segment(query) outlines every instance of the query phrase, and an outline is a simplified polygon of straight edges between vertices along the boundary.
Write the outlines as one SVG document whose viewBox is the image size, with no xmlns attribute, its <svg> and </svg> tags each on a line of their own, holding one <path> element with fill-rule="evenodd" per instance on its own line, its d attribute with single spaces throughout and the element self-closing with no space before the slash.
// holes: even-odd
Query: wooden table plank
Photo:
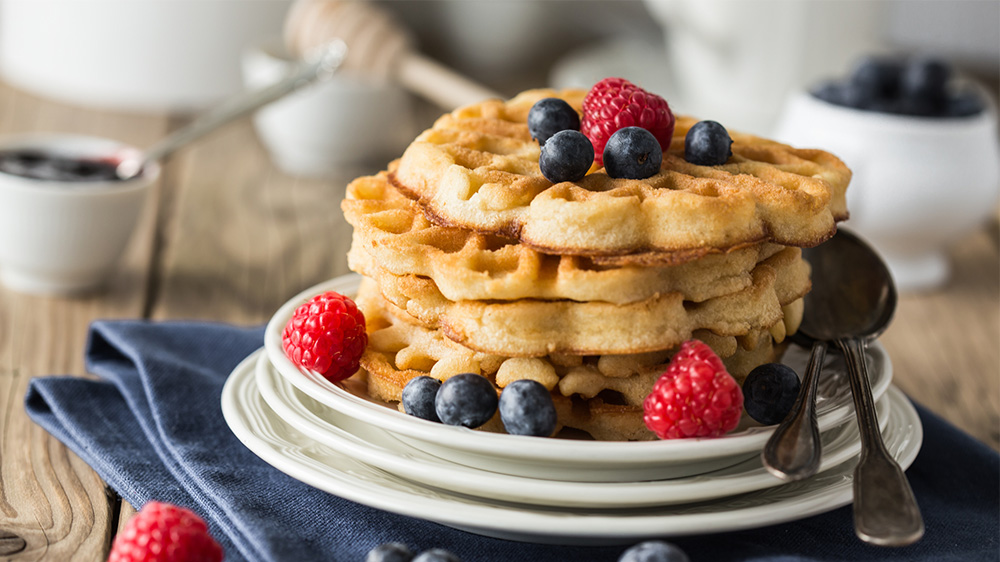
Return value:
<svg viewBox="0 0 1000 562">
<path fill-rule="evenodd" d="M 145 210 L 121 266 L 104 293 L 78 298 L 52 298 L 21 295 L 0 287 L 0 401 L 4 406 L 0 427 L 0 530 L 25 539 L 25 548 L 13 556 L 2 549 L 18 545 L 11 539 L 0 541 L 0 556 L 5 560 L 104 560 L 114 517 L 105 486 L 91 468 L 28 418 L 22 405 L 29 378 L 54 374 L 84 374 L 83 352 L 88 324 L 95 318 L 134 317 L 141 315 L 145 304 L 148 266 L 151 253 L 156 202 L 153 196 Z M 150 144 L 166 132 L 166 118 L 91 111 L 43 100 L 0 84 L 0 135 L 40 131 L 80 133 L 108 137 L 143 146 Z"/>
<path fill-rule="evenodd" d="M 163 228 L 168 231 L 159 266 L 161 273 L 151 315 L 155 318 L 179 318 L 221 320 L 238 324 L 264 323 L 282 303 L 298 292 L 325 279 L 347 273 L 346 254 L 352 233 L 339 208 L 345 185 L 354 174 L 323 180 L 290 177 L 277 170 L 257 141 L 249 120 L 241 120 L 200 143 L 197 149 L 180 154 L 176 163 L 180 174 L 174 212 Z"/>
<path fill-rule="evenodd" d="M 894 321 L 882 338 L 894 365 L 894 383 L 910 396 L 995 449 L 1000 450 L 1000 252 L 997 247 L 996 222 L 987 228 L 975 231 L 954 244 L 950 254 L 954 268 L 950 282 L 940 290 L 902 295 Z"/>
</svg>

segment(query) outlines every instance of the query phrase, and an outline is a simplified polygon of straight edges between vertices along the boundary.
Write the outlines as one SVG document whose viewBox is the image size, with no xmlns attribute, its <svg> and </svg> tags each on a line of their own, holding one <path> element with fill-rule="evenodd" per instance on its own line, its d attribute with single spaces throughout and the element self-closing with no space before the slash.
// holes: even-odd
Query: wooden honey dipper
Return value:
<svg viewBox="0 0 1000 562">
<path fill-rule="evenodd" d="M 318 47 L 338 38 L 345 42 L 349 51 L 341 69 L 348 72 L 362 72 L 378 78 L 393 79 L 409 90 L 449 110 L 471 103 L 502 96 L 494 91 L 482 86 L 416 51 L 411 36 L 391 15 L 372 3 L 362 0 L 296 0 L 291 7 L 285 20 L 284 37 L 286 45 L 292 54 L 300 57 Z"/>
</svg>

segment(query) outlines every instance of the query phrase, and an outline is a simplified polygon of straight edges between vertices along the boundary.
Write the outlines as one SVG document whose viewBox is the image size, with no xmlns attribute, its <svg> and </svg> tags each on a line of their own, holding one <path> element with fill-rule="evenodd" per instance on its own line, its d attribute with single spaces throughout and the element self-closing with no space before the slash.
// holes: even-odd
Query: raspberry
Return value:
<svg viewBox="0 0 1000 562">
<path fill-rule="evenodd" d="M 301 367 L 318 372 L 333 383 L 348 378 L 359 369 L 359 361 L 367 345 L 364 315 L 350 298 L 332 291 L 328 291 L 314 297 L 308 302 L 297 308 L 283 331 L 282 342 L 285 353 L 293 362 Z"/>
<path fill-rule="evenodd" d="M 644 401 L 644 421 L 647 427 L 662 439 L 697 437 L 718 437 L 734 429 L 739 423 L 743 405 L 743 396 L 740 386 L 726 370 L 720 359 L 705 343 L 695 340 L 690 340 L 683 343 Z"/>
<path fill-rule="evenodd" d="M 124 530 L 116 536 L 109 555 L 108 562 L 221 562 L 223 558 L 223 549 L 209 533 L 206 523 L 199 516 L 187 509 L 170 504 L 156 501 L 149 501 L 143 507 L 140 512 L 129 521 Z"/>
<path fill-rule="evenodd" d="M 583 115 L 580 129 L 592 142 L 595 154 L 595 160 L 598 165 L 603 165 L 603 152 L 608 141 L 615 132 L 625 127 L 637 126 L 652 132 L 664 152 L 668 149 L 672 138 L 675 122 L 674 116 L 665 100 L 660 96 L 650 93 L 622 78 L 606 78 L 592 87 L 585 97 L 582 105 Z"/>
</svg>

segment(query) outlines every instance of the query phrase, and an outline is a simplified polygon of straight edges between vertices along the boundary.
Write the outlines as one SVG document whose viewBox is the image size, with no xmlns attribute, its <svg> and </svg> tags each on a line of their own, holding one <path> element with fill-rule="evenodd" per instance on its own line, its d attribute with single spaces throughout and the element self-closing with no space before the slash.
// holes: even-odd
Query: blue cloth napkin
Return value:
<svg viewBox="0 0 1000 562">
<path fill-rule="evenodd" d="M 437 547 L 457 553 L 465 562 L 589 560 L 615 562 L 626 547 L 574 547 L 528 544 L 488 538 L 357 504 L 307 486 L 269 466 L 244 447 L 229 430 L 220 411 L 220 390 L 233 367 L 262 344 L 263 329 L 204 323 L 119 321 L 93 323 L 86 351 L 87 368 L 101 380 L 72 377 L 34 378 L 25 397 L 28 415 L 89 463 L 125 500 L 138 507 L 152 498 L 188 507 L 203 516 L 226 551 L 226 561 L 362 561 L 371 548 L 385 542 L 404 542 L 416 551 Z M 693 562 L 758 561 L 773 562 L 895 560 L 920 561 L 996 561 L 1000 552 L 1000 455 L 918 406 L 925 433 L 923 448 L 908 474 L 926 521 L 926 536 L 913 546 L 891 549 L 869 546 L 854 538 L 850 506 L 795 522 L 748 531 L 671 539 L 686 551 Z"/>
</svg>

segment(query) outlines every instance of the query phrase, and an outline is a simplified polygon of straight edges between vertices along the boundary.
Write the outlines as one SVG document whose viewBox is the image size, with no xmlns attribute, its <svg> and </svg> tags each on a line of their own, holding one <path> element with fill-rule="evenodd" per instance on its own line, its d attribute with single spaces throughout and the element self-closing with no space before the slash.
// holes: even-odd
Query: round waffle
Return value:
<svg viewBox="0 0 1000 562">
<path fill-rule="evenodd" d="M 761 261 L 780 251 L 782 247 L 774 244 L 760 244 L 672 266 L 660 265 L 646 267 L 602 265 L 587 257 L 542 254 L 510 239 L 479 234 L 465 229 L 437 226 L 427 220 L 417 203 L 399 193 L 388 181 L 388 174 L 384 172 L 377 175 L 359 178 L 350 183 L 341 209 L 354 228 L 353 244 L 348 256 L 351 269 L 357 271 L 370 270 L 373 261 L 393 275 L 415 275 L 430 278 L 444 297 L 451 301 L 540 299 L 553 300 L 598 301 L 621 304 L 645 301 L 659 294 L 679 292 L 689 301 L 699 302 L 747 288 L 752 284 L 751 270 Z"/>
<path fill-rule="evenodd" d="M 751 273 L 752 284 L 747 288 L 698 303 L 686 301 L 682 293 L 664 293 L 641 302 L 619 305 L 599 301 L 583 302 L 565 300 L 551 301 L 525 299 L 514 301 L 450 301 L 441 294 L 431 279 L 412 275 L 396 276 L 370 262 L 356 265 L 358 272 L 375 280 L 383 296 L 402 312 L 400 316 L 430 328 L 440 329 L 448 338 L 465 346 L 486 353 L 508 356 L 539 356 L 557 353 L 580 355 L 634 353 L 667 349 L 678 345 L 699 329 L 733 337 L 771 326 L 781 319 L 783 306 L 802 297 L 810 289 L 809 268 L 798 248 L 787 248 L 757 265 Z"/>
<path fill-rule="evenodd" d="M 487 354 L 466 348 L 444 337 L 439 331 L 411 324 L 396 317 L 371 280 L 364 280 L 356 300 L 366 316 L 370 333 L 368 346 L 361 361 L 366 374 L 369 393 L 380 401 L 399 402 L 403 387 L 413 378 L 426 375 L 443 380 L 460 373 L 475 373 L 486 377 L 500 389 L 515 380 L 527 378 L 538 381 L 551 391 L 556 405 L 559 426 L 583 430 L 598 440 L 646 440 L 654 437 L 643 425 L 641 402 L 665 367 L 673 351 L 617 355 L 589 356 L 556 355 L 528 358 L 512 358 Z M 801 320 L 801 300 L 784 308 L 784 316 L 767 330 L 756 330 L 743 336 L 721 336 L 701 330 L 694 335 L 709 344 L 723 360 L 731 374 L 741 381 L 754 366 L 776 359 L 786 334 L 794 331 Z M 495 419 L 481 429 L 502 432 L 502 425 Z"/>
<path fill-rule="evenodd" d="M 553 184 L 542 176 L 538 167 L 539 145 L 531 139 L 526 122 L 528 111 L 539 98 L 562 97 L 579 111 L 585 92 L 581 90 L 529 90 L 506 102 L 495 99 L 464 107 L 443 116 L 408 147 L 390 179 L 403 193 L 419 201 L 428 217 L 438 225 L 462 227 L 486 234 L 517 238 L 524 244 L 543 253 L 592 256 L 618 264 L 672 264 L 765 241 L 794 246 L 814 246 L 834 234 L 836 221 L 847 218 L 845 192 L 851 173 L 834 155 L 820 150 L 797 149 L 755 136 L 731 132 L 733 156 L 721 166 L 698 166 L 683 159 L 684 135 L 697 120 L 678 116 L 670 149 L 665 152 L 660 172 L 645 180 L 613 179 L 600 168 L 579 181 Z"/>
</svg>

